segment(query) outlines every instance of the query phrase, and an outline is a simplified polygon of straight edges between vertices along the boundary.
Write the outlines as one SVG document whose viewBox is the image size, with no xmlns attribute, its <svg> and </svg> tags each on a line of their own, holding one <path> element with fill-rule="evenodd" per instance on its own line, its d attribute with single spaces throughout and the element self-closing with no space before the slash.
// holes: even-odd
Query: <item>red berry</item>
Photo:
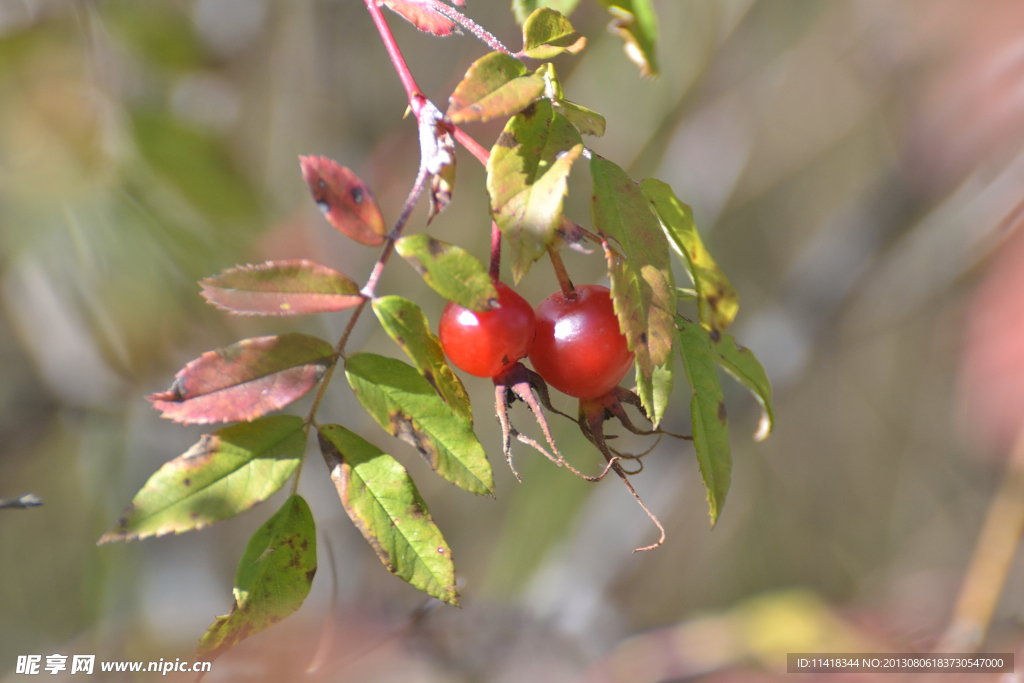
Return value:
<svg viewBox="0 0 1024 683">
<path fill-rule="evenodd" d="M 481 377 L 493 377 L 528 354 L 535 336 L 536 320 L 532 307 L 526 300 L 502 282 L 495 282 L 500 307 L 486 312 L 474 312 L 450 301 L 446 306 L 439 322 L 439 336 L 442 347 L 449 360 L 457 367 L 470 374 Z"/>
<path fill-rule="evenodd" d="M 568 301 L 560 290 L 543 301 L 536 309 L 537 334 L 529 357 L 536 371 L 552 386 L 566 394 L 583 399 L 595 398 L 611 391 L 623 378 L 633 364 L 634 355 L 628 348 L 627 340 L 621 333 L 608 288 L 597 285 L 584 285 L 576 288 L 576 298 Z"/>
</svg>

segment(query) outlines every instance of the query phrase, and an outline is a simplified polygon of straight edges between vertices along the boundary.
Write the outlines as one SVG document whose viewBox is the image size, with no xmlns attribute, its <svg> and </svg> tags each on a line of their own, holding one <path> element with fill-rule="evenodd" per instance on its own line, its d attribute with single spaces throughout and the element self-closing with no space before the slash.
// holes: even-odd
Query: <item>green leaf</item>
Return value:
<svg viewBox="0 0 1024 683">
<path fill-rule="evenodd" d="M 556 111 L 562 114 L 583 134 L 599 137 L 604 135 L 606 128 L 606 120 L 602 115 L 590 109 L 564 99 L 559 99 L 555 104 Z"/>
<path fill-rule="evenodd" d="M 641 188 L 652 203 L 674 248 L 682 258 L 696 289 L 701 322 L 706 329 L 723 331 L 734 319 L 738 310 L 738 293 L 704 246 L 693 220 L 691 207 L 677 199 L 670 186 L 660 180 L 649 178 L 641 182 Z"/>
<path fill-rule="evenodd" d="M 349 355 L 345 368 L 348 380 L 359 401 L 384 430 L 414 446 L 433 468 L 444 478 L 466 490 L 478 494 L 494 493 L 493 475 L 484 451 L 473 431 L 472 426 L 440 398 L 428 382 L 412 367 L 400 361 L 368 353 Z"/>
<path fill-rule="evenodd" d="M 462 248 L 436 239 L 428 235 L 418 234 L 400 238 L 395 245 L 396 251 L 417 270 L 429 286 L 446 299 L 478 312 L 490 310 L 497 301 L 497 291 L 487 270 L 481 262 Z"/>
<path fill-rule="evenodd" d="M 296 416 L 278 415 L 228 427 L 207 435 L 182 455 L 163 465 L 135 496 L 115 525 L 100 538 L 99 544 L 123 540 L 128 541 L 203 528 L 241 513 L 274 494 L 294 472 L 303 456 L 306 439 L 302 419 Z"/>
<path fill-rule="evenodd" d="M 392 457 L 344 427 L 331 424 L 319 428 L 321 450 L 346 511 L 353 522 L 373 548 L 389 572 L 430 595 L 458 607 L 458 597 L 451 551 L 407 471 Z"/>
<path fill-rule="evenodd" d="M 229 614 L 217 617 L 201 640 L 197 654 L 213 659 L 242 640 L 277 623 L 298 609 L 308 594 L 317 568 L 315 523 L 308 505 L 301 496 L 291 495 L 277 512 L 260 527 L 250 539 L 236 571 L 234 590 L 234 603 Z"/>
<path fill-rule="evenodd" d="M 755 441 L 762 441 L 770 434 L 774 425 L 774 413 L 771 400 L 772 394 L 771 385 L 761 364 L 750 350 L 735 343 L 734 339 L 729 335 L 712 330 L 708 335 L 712 341 L 715 354 L 715 361 L 729 374 L 749 389 L 762 408 L 762 413 L 758 428 L 754 436 Z"/>
<path fill-rule="evenodd" d="M 340 311 L 357 305 L 362 299 L 358 285 L 342 273 L 308 260 L 269 261 L 259 265 L 238 266 L 224 271 L 218 275 L 201 280 L 202 296 L 213 305 L 237 315 L 285 316 Z"/>
<path fill-rule="evenodd" d="M 623 40 L 625 52 L 628 58 L 638 66 L 643 77 L 657 76 L 659 72 L 655 48 L 658 36 L 658 19 L 650 0 L 599 0 L 613 17 L 607 28 Z"/>
<path fill-rule="evenodd" d="M 581 154 L 583 147 L 579 133 L 565 117 L 554 112 L 551 101 L 541 100 L 509 120 L 494 146 L 487 165 L 487 186 L 492 214 L 509 245 L 509 258 L 514 279 L 517 283 L 533 262 L 543 255 L 553 240 L 562 215 L 563 200 L 567 190 L 567 179 L 573 163 Z"/>
<path fill-rule="evenodd" d="M 667 408 L 673 386 L 674 374 L 674 356 L 670 354 L 664 365 L 654 366 L 650 379 L 641 372 L 636 371 L 637 392 L 653 424 L 651 428 L 657 428 L 661 421 Z"/>
<path fill-rule="evenodd" d="M 512 0 L 512 7 L 516 20 L 520 24 L 524 24 L 527 20 L 529 16 L 539 8 L 545 7 L 549 7 L 554 9 L 564 16 L 568 17 L 574 10 L 580 0 Z"/>
<path fill-rule="evenodd" d="M 427 320 L 421 309 L 414 302 L 399 296 L 385 296 L 373 300 L 372 305 L 374 311 L 385 330 L 406 353 L 419 371 L 435 390 L 458 415 L 472 424 L 472 412 L 468 395 L 461 381 L 448 364 L 438 339 L 430 330 Z"/>
<path fill-rule="evenodd" d="M 629 176 L 615 164 L 594 154 L 590 165 L 594 188 L 592 204 L 593 224 L 599 232 L 617 241 L 624 251 L 625 260 L 608 251 L 612 296 L 621 329 L 636 357 L 637 380 L 641 401 L 650 416 L 655 419 L 664 409 L 664 401 L 655 399 L 654 369 L 660 367 L 658 385 L 666 385 L 665 373 L 670 373 L 672 366 L 668 360 L 672 353 L 676 332 L 674 323 L 676 295 L 667 240 L 649 203 Z"/>
<path fill-rule="evenodd" d="M 716 522 L 724 504 L 730 483 L 731 457 L 728 435 L 728 422 L 723 395 L 715 364 L 708 332 L 699 325 L 679 316 L 677 320 L 681 350 L 687 379 L 694 393 L 690 403 L 693 441 L 702 476 L 708 495 L 709 509 L 712 525 Z"/>
<path fill-rule="evenodd" d="M 521 54 L 536 59 L 550 59 L 566 52 L 577 55 L 585 46 L 587 40 L 577 33 L 567 18 L 557 11 L 548 7 L 539 7 L 527 18 L 523 26 L 524 47 Z"/>
<path fill-rule="evenodd" d="M 449 99 L 448 115 L 452 122 L 457 124 L 469 121 L 485 121 L 498 116 L 507 116 L 517 113 L 541 96 L 544 89 L 544 82 L 538 75 L 528 73 L 522 62 L 506 53 L 493 52 L 474 62 Z"/>
</svg>

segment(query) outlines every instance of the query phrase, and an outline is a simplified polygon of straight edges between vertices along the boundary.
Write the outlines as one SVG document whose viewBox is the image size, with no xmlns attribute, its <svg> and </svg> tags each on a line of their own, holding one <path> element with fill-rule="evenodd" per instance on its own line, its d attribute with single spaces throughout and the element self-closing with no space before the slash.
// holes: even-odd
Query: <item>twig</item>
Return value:
<svg viewBox="0 0 1024 683">
<path fill-rule="evenodd" d="M 0 498 L 0 509 L 26 509 L 30 507 L 40 506 L 44 503 L 38 496 L 32 493 L 28 493 L 16 498 Z"/>
<path fill-rule="evenodd" d="M 427 4 L 436 11 L 459 24 L 468 30 L 476 37 L 489 46 L 494 50 L 503 52 L 512 55 L 513 53 L 505 46 L 492 34 L 471 19 L 452 7 L 439 0 L 425 0 Z"/>
</svg>

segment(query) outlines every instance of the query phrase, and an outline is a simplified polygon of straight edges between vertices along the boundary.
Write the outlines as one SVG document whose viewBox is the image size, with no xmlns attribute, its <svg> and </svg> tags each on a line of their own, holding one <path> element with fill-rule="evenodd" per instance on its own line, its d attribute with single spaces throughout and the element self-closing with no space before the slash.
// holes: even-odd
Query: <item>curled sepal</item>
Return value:
<svg viewBox="0 0 1024 683">
<path fill-rule="evenodd" d="M 620 258 L 605 245 L 611 282 L 612 297 L 621 330 L 628 340 L 630 350 L 635 353 L 640 396 L 647 413 L 658 420 L 664 410 L 667 392 L 662 390 L 660 400 L 655 393 L 658 385 L 671 387 L 672 365 L 670 361 L 676 335 L 674 321 L 676 302 L 676 290 L 673 277 L 667 239 L 650 204 L 637 186 L 621 168 L 607 160 L 594 155 L 590 164 L 593 181 L 592 215 L 595 229 L 620 244 L 624 252 L 624 258 Z"/>
<path fill-rule="evenodd" d="M 395 244 L 395 249 L 424 279 L 427 284 L 444 298 L 471 310 L 479 312 L 490 310 L 498 299 L 497 289 L 485 266 L 474 256 L 460 247 L 434 238 L 424 233 L 400 238 Z"/>
<path fill-rule="evenodd" d="M 494 146 L 487 165 L 487 186 L 493 218 L 508 241 L 510 262 L 514 280 L 518 282 L 532 263 L 545 253 L 556 237 L 556 231 L 561 222 L 563 201 L 567 190 L 567 181 L 572 165 L 582 152 L 583 147 L 579 132 L 564 116 L 555 112 L 550 101 L 542 99 L 509 120 Z"/>
<path fill-rule="evenodd" d="M 349 355 L 345 366 L 346 376 L 358 400 L 384 430 L 415 447 L 429 464 L 444 478 L 462 488 L 476 494 L 493 494 L 494 485 L 491 467 L 470 423 L 453 410 L 414 368 L 398 360 L 369 353 Z"/>
<path fill-rule="evenodd" d="M 434 104 L 428 100 L 423 105 L 419 113 L 418 126 L 421 159 L 420 164 L 420 172 L 428 175 L 430 179 L 430 204 L 427 223 L 429 224 L 436 215 L 445 209 L 450 202 L 455 181 L 456 167 L 455 142 L 450 130 L 451 124 Z"/>
<path fill-rule="evenodd" d="M 579 0 L 512 0 L 512 7 L 516 20 L 520 24 L 524 24 L 529 17 L 539 8 L 544 7 L 549 7 L 557 11 L 562 15 L 567 17 L 572 13 L 578 4 Z"/>
<path fill-rule="evenodd" d="M 549 7 L 538 7 L 526 20 L 523 26 L 524 44 L 522 54 L 535 59 L 549 59 L 564 53 L 577 54 L 585 47 L 586 39 L 575 31 L 568 19 L 558 11 Z"/>
<path fill-rule="evenodd" d="M 650 0 L 599 0 L 613 17 L 607 28 L 623 40 L 625 54 L 640 70 L 641 76 L 646 77 L 657 76 L 659 72 L 656 55 L 656 46 L 658 31 L 658 22 L 656 13 Z"/>
<path fill-rule="evenodd" d="M 621 463 L 625 459 L 640 461 L 641 455 L 631 455 L 619 453 L 608 446 L 603 424 L 607 419 L 616 418 L 629 430 L 638 434 L 652 434 L 657 432 L 638 429 L 631 421 L 621 404 L 624 400 L 640 408 L 639 399 L 632 393 L 617 387 L 606 395 L 591 399 L 581 399 L 579 406 L 579 424 L 583 433 L 601 452 L 608 464 L 602 477 L 611 469 L 623 482 L 631 494 L 659 530 L 660 535 L 657 541 L 647 546 L 636 548 L 633 552 L 641 552 L 655 549 L 663 544 L 666 538 L 665 529 L 658 519 L 642 500 L 629 481 L 628 474 L 623 468 Z"/>
<path fill-rule="evenodd" d="M 448 364 L 438 338 L 431 332 L 425 315 L 414 302 L 399 296 L 385 296 L 373 300 L 372 307 L 385 330 L 410 358 L 420 373 L 455 412 L 472 424 L 472 411 L 468 395 L 461 381 Z"/>
<path fill-rule="evenodd" d="M 308 505 L 301 496 L 291 495 L 276 513 L 256 531 L 250 539 L 237 568 L 233 589 L 234 601 L 229 614 L 217 617 L 201 640 L 197 653 L 205 659 L 213 659 L 242 640 L 277 623 L 298 609 L 308 594 L 317 568 L 315 523 Z"/>
<path fill-rule="evenodd" d="M 162 416 L 185 424 L 204 424 L 221 422 L 250 421 L 287 405 L 304 395 L 317 384 L 334 358 L 333 349 L 329 343 L 313 336 L 297 333 L 284 334 L 243 340 L 229 346 L 205 353 L 178 372 L 170 389 L 147 397 L 155 408 L 162 411 Z"/>
<path fill-rule="evenodd" d="M 542 95 L 545 81 L 537 75 L 529 73 L 521 61 L 503 52 L 492 52 L 474 62 L 449 98 L 448 116 L 455 124 L 472 121 L 485 121 L 495 117 L 512 115 L 520 111 Z"/>
<path fill-rule="evenodd" d="M 332 424 L 319 427 L 319 439 L 321 450 L 346 512 L 377 554 L 388 571 L 420 590 L 447 603 L 459 606 L 452 555 L 449 547 L 430 515 L 426 505 L 406 469 L 392 457 L 344 427 Z"/>
<path fill-rule="evenodd" d="M 99 539 L 98 545 L 116 541 L 129 541 L 199 529 L 232 517 L 263 501 L 276 492 L 293 473 L 303 456 L 306 439 L 302 419 L 296 416 L 278 415 L 228 427 L 204 436 L 184 454 L 166 463 L 152 476 L 135 496 L 113 527 Z"/>
<path fill-rule="evenodd" d="M 445 37 L 453 33 L 461 33 L 457 25 L 451 20 L 421 0 L 375 0 L 378 6 L 386 6 L 414 25 L 419 30 L 441 37 Z M 462 5 L 461 1 L 453 4 Z"/>
<path fill-rule="evenodd" d="M 701 323 L 708 330 L 724 331 L 734 319 L 738 311 L 738 293 L 705 247 L 694 222 L 691 207 L 677 199 L 668 183 L 649 177 L 641 182 L 640 187 L 652 204 L 676 252 L 680 255 L 693 282 L 697 297 Z"/>
<path fill-rule="evenodd" d="M 303 177 L 309 188 L 313 197 L 322 213 L 333 226 L 348 237 L 368 246 L 383 245 L 386 229 L 380 209 L 368 186 L 349 169 L 326 157 L 300 156 L 300 165 Z"/>
<path fill-rule="evenodd" d="M 289 260 L 285 261 L 272 261 L 257 265 L 244 265 L 225 270 L 221 274 L 201 280 L 202 296 L 210 303 L 235 315 L 282 316 L 341 311 L 357 305 L 362 299 L 358 285 L 345 275 L 326 266 L 307 260 Z"/>
<path fill-rule="evenodd" d="M 723 394 L 715 365 L 715 358 L 707 331 L 699 325 L 679 316 L 677 321 L 681 352 L 687 379 L 693 391 L 690 408 L 694 445 L 703 480 L 707 491 L 711 524 L 715 525 L 725 500 L 730 485 L 731 455 L 728 434 L 728 421 Z"/>
</svg>

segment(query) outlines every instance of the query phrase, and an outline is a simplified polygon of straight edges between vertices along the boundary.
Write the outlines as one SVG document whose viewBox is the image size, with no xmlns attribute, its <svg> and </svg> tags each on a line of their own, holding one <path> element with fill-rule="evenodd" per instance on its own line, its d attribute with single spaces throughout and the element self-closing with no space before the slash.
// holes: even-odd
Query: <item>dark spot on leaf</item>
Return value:
<svg viewBox="0 0 1024 683">
<path fill-rule="evenodd" d="M 268 621 L 270 624 L 274 624 L 278 623 L 281 619 L 282 618 L 278 615 L 269 615 L 268 617 Z"/>
<path fill-rule="evenodd" d="M 404 338 L 400 335 L 396 335 L 394 338 L 395 342 L 400 346 L 405 346 L 405 342 Z"/>
<path fill-rule="evenodd" d="M 364 200 L 364 194 L 362 188 L 356 187 L 351 190 L 350 194 L 353 201 L 357 204 L 361 204 Z"/>
<path fill-rule="evenodd" d="M 308 539 L 303 539 L 302 543 L 300 545 L 300 549 L 305 552 L 308 548 Z"/>
<path fill-rule="evenodd" d="M 288 566 L 297 569 L 301 567 L 301 562 L 300 557 L 296 555 L 289 561 Z"/>
<path fill-rule="evenodd" d="M 437 467 L 438 454 L 434 445 L 429 436 L 417 429 L 409 415 L 401 412 L 397 412 L 391 416 L 391 432 L 398 438 L 412 445 L 433 468 Z"/>
<path fill-rule="evenodd" d="M 425 276 L 427 274 L 427 270 L 419 260 L 418 258 L 410 257 L 406 259 L 410 264 L 421 276 Z"/>
<path fill-rule="evenodd" d="M 312 582 L 317 570 L 316 566 L 305 573 L 305 577 L 307 582 Z"/>
<path fill-rule="evenodd" d="M 183 481 L 183 485 L 186 486 L 190 486 L 191 482 L 190 478 L 185 478 Z"/>
<path fill-rule="evenodd" d="M 531 103 L 529 106 L 522 110 L 521 115 L 525 120 L 529 120 L 533 118 L 536 114 L 537 108 L 535 103 Z"/>
<path fill-rule="evenodd" d="M 506 131 L 500 134 L 496 142 L 496 146 L 511 149 L 515 147 L 518 143 L 515 135 Z"/>
<path fill-rule="evenodd" d="M 428 252 L 435 258 L 446 253 L 447 249 L 446 245 L 439 241 L 431 237 L 427 243 Z"/>
<path fill-rule="evenodd" d="M 639 340 L 641 344 L 646 345 L 648 341 L 648 337 L 646 332 L 641 332 L 639 336 Z"/>
<path fill-rule="evenodd" d="M 422 518 L 424 515 L 424 511 L 422 507 L 419 503 L 415 503 L 410 506 L 410 513 L 413 518 L 418 519 Z"/>
<path fill-rule="evenodd" d="M 199 519 L 200 515 L 196 512 L 192 512 L 189 516 L 191 520 L 195 521 Z"/>
<path fill-rule="evenodd" d="M 726 423 L 727 417 L 726 409 L 724 401 L 720 401 L 718 407 L 718 412 L 717 416 L 720 422 Z"/>
<path fill-rule="evenodd" d="M 710 331 L 709 336 L 712 342 L 717 344 L 720 341 L 721 337 L 719 330 L 714 329 Z"/>
<path fill-rule="evenodd" d="M 317 184 L 318 188 L 323 190 L 327 188 L 327 185 L 324 179 L 320 178 L 319 178 L 317 182 Z"/>
<path fill-rule="evenodd" d="M 422 373 L 425 379 L 427 380 L 438 395 L 444 398 L 444 396 L 437 382 L 434 374 L 431 369 L 427 368 Z"/>
</svg>

